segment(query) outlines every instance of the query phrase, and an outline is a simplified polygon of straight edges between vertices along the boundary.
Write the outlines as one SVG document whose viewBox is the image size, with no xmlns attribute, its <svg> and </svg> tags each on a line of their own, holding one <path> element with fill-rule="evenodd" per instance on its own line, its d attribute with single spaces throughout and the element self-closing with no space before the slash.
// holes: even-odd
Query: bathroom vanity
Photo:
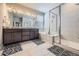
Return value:
<svg viewBox="0 0 79 59">
<path fill-rule="evenodd" d="M 39 30 L 35 28 L 27 28 L 29 29 L 23 28 L 9 28 L 11 29 L 5 28 L 7 29 L 3 29 L 3 45 L 11 44 L 14 43 L 26 41 L 35 39 L 39 39 Z"/>
<path fill-rule="evenodd" d="M 38 15 L 34 14 L 35 16 L 22 13 L 19 13 L 17 10 L 16 12 L 13 10 L 8 10 L 8 15 L 9 17 L 8 22 L 4 22 L 3 29 L 3 36 L 2 34 L 3 38 L 3 45 L 5 45 L 14 43 L 26 41 L 36 39 L 40 38 L 39 37 L 39 31 L 42 31 L 44 26 L 43 25 L 44 22 L 42 21 L 44 21 L 43 18 L 44 20 L 43 15 L 36 14 Z M 5 25 L 9 24 L 8 25 L 8 26 Z"/>
</svg>

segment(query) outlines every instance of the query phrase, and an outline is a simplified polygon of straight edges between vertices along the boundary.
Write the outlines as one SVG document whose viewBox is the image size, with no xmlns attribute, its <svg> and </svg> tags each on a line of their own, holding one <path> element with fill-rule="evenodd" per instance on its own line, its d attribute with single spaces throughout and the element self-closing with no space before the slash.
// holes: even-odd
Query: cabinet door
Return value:
<svg viewBox="0 0 79 59">
<path fill-rule="evenodd" d="M 21 40 L 21 32 L 19 31 L 14 31 L 12 34 L 13 43 L 14 42 L 20 42 Z"/>
<path fill-rule="evenodd" d="M 29 36 L 24 36 L 26 35 L 22 36 L 22 41 L 26 41 L 29 40 Z"/>
<path fill-rule="evenodd" d="M 22 41 L 26 41 L 29 40 L 29 35 L 30 35 L 29 31 L 31 30 L 27 29 L 23 29 L 22 32 Z"/>
<path fill-rule="evenodd" d="M 6 44 L 12 43 L 13 42 L 12 38 L 12 34 L 9 32 L 4 32 L 3 35 L 3 42 L 4 46 Z"/>
<path fill-rule="evenodd" d="M 29 36 L 30 35 L 29 31 L 24 31 L 23 33 L 22 31 L 22 36 Z"/>
<path fill-rule="evenodd" d="M 34 31 L 30 31 L 30 36 L 29 34 L 30 39 L 34 39 Z"/>
<path fill-rule="evenodd" d="M 34 32 L 34 36 L 36 38 L 34 39 L 39 38 L 39 30 L 36 29 Z"/>
</svg>

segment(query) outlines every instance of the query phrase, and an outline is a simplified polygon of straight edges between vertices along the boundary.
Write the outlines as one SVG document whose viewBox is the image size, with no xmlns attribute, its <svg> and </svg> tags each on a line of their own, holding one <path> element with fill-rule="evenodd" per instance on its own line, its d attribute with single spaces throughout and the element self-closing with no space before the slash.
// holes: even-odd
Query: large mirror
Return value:
<svg viewBox="0 0 79 59">
<path fill-rule="evenodd" d="M 39 31 L 43 31 L 44 23 L 43 25 L 44 21 L 43 23 L 44 19 L 44 17 L 43 19 L 44 15 L 40 15 L 30 16 L 19 13 L 11 11 L 12 12 L 8 11 L 8 13 L 10 20 L 10 26 L 13 28 L 37 28 L 41 30 Z"/>
</svg>

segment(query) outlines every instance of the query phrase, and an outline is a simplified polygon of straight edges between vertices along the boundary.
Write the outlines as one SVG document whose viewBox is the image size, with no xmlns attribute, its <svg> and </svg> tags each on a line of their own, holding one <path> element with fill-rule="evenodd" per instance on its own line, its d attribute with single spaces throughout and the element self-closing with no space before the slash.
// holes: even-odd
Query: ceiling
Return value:
<svg viewBox="0 0 79 59">
<path fill-rule="evenodd" d="M 22 5 L 33 9 L 41 12 L 45 12 L 43 13 L 47 12 L 56 6 L 60 4 L 61 3 L 19 3 Z"/>
</svg>

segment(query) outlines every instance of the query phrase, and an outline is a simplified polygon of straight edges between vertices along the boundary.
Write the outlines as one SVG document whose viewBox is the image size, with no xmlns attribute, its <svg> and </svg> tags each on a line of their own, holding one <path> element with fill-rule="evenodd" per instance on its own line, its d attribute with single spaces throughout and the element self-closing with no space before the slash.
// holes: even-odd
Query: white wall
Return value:
<svg viewBox="0 0 79 59">
<path fill-rule="evenodd" d="M 3 9 L 4 5 L 5 4 L 0 3 L 0 50 L 2 47 L 2 25 L 3 17 L 4 13 L 3 15 L 4 10 L 3 12 L 4 7 Z"/>
<path fill-rule="evenodd" d="M 62 6 L 61 9 L 61 16 L 62 24 L 61 22 L 62 27 L 61 25 L 62 29 L 61 27 L 62 37 L 63 35 L 64 39 L 69 40 L 75 42 L 79 42 L 79 5 L 71 4 L 66 4 Z"/>
</svg>

